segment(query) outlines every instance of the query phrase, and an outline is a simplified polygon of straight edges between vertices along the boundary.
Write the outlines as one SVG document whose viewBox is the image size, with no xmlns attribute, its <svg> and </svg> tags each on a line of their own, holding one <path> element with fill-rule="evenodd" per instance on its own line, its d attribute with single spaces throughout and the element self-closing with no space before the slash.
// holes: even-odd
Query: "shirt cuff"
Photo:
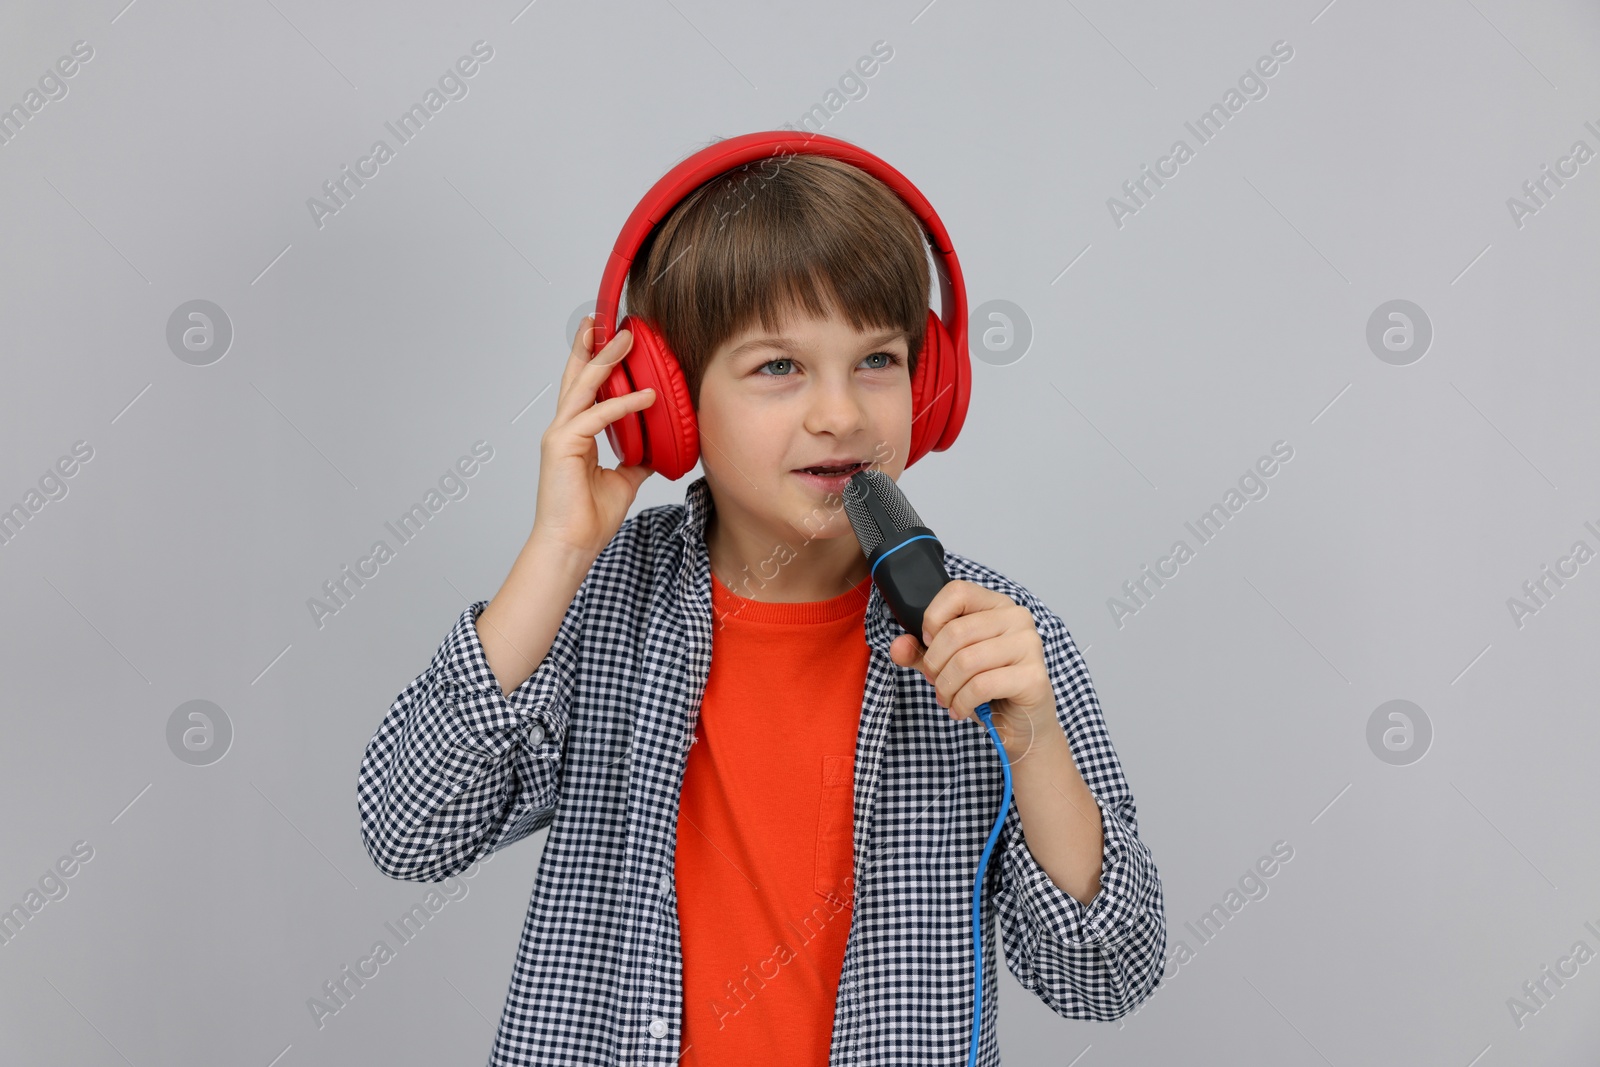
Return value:
<svg viewBox="0 0 1600 1067">
<path fill-rule="evenodd" d="M 500 759 L 520 738 L 534 755 L 551 759 L 561 751 L 567 724 L 556 656 L 547 656 L 533 675 L 506 697 L 486 658 L 476 627 L 477 618 L 489 603 L 482 599 L 463 611 L 435 657 L 435 677 L 442 685 L 455 690 L 454 714 L 446 718 L 446 738 L 451 744 L 492 759 Z"/>
<path fill-rule="evenodd" d="M 1013 843 L 1004 858 L 1019 889 L 1023 912 L 1041 932 L 1069 945 L 1120 945 L 1129 938 L 1139 902 L 1148 891 L 1148 867 L 1132 833 L 1098 796 L 1094 797 L 1101 814 L 1103 844 L 1100 889 L 1087 906 L 1055 884 L 1033 856 L 1022 834 L 1020 815 L 1014 807 L 1009 818 L 1015 820 Z"/>
</svg>

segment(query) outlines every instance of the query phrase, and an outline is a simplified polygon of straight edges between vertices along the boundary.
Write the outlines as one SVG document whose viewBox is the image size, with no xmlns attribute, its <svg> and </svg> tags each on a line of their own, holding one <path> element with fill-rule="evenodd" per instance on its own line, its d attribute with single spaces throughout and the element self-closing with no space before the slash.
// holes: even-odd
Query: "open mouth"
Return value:
<svg viewBox="0 0 1600 1067">
<path fill-rule="evenodd" d="M 820 477 L 831 478 L 851 475 L 868 467 L 868 463 L 862 462 L 839 466 L 824 466 L 801 469 L 798 473 L 808 474 Z"/>
</svg>

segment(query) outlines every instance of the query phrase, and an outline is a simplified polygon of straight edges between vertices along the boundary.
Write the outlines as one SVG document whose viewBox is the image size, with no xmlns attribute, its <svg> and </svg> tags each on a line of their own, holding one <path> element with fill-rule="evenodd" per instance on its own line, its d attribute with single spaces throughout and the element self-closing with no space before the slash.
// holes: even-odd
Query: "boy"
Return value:
<svg viewBox="0 0 1600 1067">
<path fill-rule="evenodd" d="M 435 882 L 546 826 L 550 827 L 490 1064 L 965 1064 L 973 1009 L 972 882 L 1002 795 L 1000 757 L 972 710 L 987 699 L 1013 768 L 1014 801 L 985 875 L 981 1063 L 997 1064 L 994 919 L 1012 975 L 1062 1017 L 1111 1021 L 1133 1011 L 1159 983 L 1166 933 L 1162 887 L 1085 666 L 1063 622 L 1024 587 L 953 551 L 944 561 L 952 578 L 927 611 L 924 635 L 905 634 L 875 588 L 837 492 L 842 482 L 806 470 L 861 460 L 898 479 L 911 443 L 911 365 L 926 330 L 930 281 L 920 225 L 904 203 L 871 175 L 829 158 L 799 154 L 734 214 L 725 210 L 745 167 L 706 182 L 661 221 L 628 276 L 628 313 L 655 325 L 679 358 L 698 422 L 704 475 L 688 486 L 685 504 L 649 508 L 625 519 L 648 467 L 600 468 L 595 436 L 614 420 L 655 403 L 650 389 L 594 403 L 599 386 L 633 340 L 624 330 L 592 357 L 587 319 L 575 340 L 542 449 L 534 529 L 498 594 L 465 610 L 425 671 L 399 695 L 366 750 L 358 783 L 363 841 L 378 868 L 394 878 Z"/>
</svg>

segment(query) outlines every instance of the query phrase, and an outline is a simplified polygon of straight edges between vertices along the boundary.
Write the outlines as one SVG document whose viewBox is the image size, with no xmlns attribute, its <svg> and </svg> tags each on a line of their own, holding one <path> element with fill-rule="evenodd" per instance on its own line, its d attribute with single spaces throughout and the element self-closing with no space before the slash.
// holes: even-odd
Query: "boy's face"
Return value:
<svg viewBox="0 0 1600 1067">
<path fill-rule="evenodd" d="M 706 365 L 699 392 L 697 414 L 703 467 L 721 521 L 736 528 L 750 547 L 771 546 L 782 540 L 799 549 L 799 541 L 854 536 L 842 504 L 842 481 L 830 484 L 800 473 L 801 469 L 848 459 L 863 461 L 898 480 L 909 452 L 913 416 L 907 338 L 896 329 L 857 331 L 836 314 L 819 318 L 800 311 L 789 314 L 772 335 L 758 324 L 721 345 Z"/>
</svg>

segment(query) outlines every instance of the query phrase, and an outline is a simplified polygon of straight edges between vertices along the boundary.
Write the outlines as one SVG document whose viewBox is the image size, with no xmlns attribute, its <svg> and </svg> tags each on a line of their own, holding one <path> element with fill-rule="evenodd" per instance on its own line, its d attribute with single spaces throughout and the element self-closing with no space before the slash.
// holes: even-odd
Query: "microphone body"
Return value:
<svg viewBox="0 0 1600 1067">
<path fill-rule="evenodd" d="M 924 524 L 891 478 L 878 469 L 867 469 L 854 474 L 844 488 L 844 506 L 870 567 L 872 577 L 898 623 L 921 642 L 924 612 L 939 591 L 951 580 L 944 564 L 945 549 L 932 531 Z"/>
</svg>

